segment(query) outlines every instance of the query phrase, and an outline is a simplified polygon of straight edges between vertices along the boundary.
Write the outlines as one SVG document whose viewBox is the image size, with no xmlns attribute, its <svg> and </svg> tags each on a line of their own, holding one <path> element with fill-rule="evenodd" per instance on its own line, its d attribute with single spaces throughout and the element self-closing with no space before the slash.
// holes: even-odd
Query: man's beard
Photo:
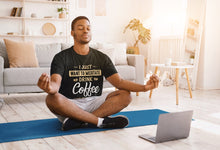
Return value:
<svg viewBox="0 0 220 150">
<path fill-rule="evenodd" d="M 79 43 L 85 45 L 83 44 L 88 44 L 91 40 L 91 36 L 90 39 L 88 41 L 78 40 Z M 75 33 L 74 36 L 74 40 L 78 38 L 77 37 Z"/>
<path fill-rule="evenodd" d="M 91 41 L 90 40 L 88 41 L 84 41 L 80 40 L 79 43 L 82 44 L 87 44 Z"/>
</svg>

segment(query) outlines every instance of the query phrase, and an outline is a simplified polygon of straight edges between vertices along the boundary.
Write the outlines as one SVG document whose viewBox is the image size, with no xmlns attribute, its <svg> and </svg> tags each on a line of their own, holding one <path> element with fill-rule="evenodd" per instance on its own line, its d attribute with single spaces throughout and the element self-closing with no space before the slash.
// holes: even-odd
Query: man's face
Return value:
<svg viewBox="0 0 220 150">
<path fill-rule="evenodd" d="M 79 20 L 75 23 L 73 31 L 71 31 L 72 36 L 74 37 L 74 41 L 77 42 L 81 44 L 88 44 L 90 42 L 91 38 L 91 32 L 90 27 L 91 29 L 89 21 L 85 19 L 80 19 L 82 20 Z"/>
</svg>

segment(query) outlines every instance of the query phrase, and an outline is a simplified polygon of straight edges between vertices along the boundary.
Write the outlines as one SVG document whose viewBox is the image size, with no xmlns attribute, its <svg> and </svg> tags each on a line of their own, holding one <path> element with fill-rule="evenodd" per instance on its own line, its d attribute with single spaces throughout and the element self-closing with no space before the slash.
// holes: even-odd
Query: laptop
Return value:
<svg viewBox="0 0 220 150">
<path fill-rule="evenodd" d="M 140 138 L 147 140 L 154 143 L 159 143 L 174 140 L 186 138 L 189 136 L 190 129 L 192 118 L 193 112 L 194 111 L 190 110 L 189 111 L 175 112 L 160 114 L 157 127 L 156 137 L 152 137 L 152 136 L 147 134 L 139 135 Z"/>
</svg>

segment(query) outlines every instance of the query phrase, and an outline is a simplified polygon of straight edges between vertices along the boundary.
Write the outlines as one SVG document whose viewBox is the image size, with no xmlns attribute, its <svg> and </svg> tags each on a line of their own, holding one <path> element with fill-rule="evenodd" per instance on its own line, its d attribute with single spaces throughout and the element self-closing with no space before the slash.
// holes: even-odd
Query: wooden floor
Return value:
<svg viewBox="0 0 220 150">
<path fill-rule="evenodd" d="M 175 105 L 175 86 L 167 87 L 160 87 L 154 91 L 151 99 L 148 98 L 149 92 L 145 93 L 141 93 L 137 98 L 133 92 L 132 94 L 133 100 L 131 104 L 125 109 L 122 111 L 127 111 L 149 109 L 155 108 L 171 112 L 186 110 L 194 110 L 193 118 L 195 119 L 192 124 L 190 135 L 187 139 L 185 139 L 157 144 L 153 144 L 137 137 L 139 136 L 137 135 L 146 133 L 151 134 L 155 134 L 156 130 L 156 125 L 147 126 L 130 128 L 100 132 L 63 136 L 14 142 L 4 143 L 0 143 L 0 150 L 75 150 L 148 150 L 220 150 L 220 90 L 203 91 L 199 90 L 193 91 L 193 99 L 189 99 L 189 94 L 187 90 L 180 89 L 179 94 L 179 106 Z M 29 94 L 21 94 L 1 95 L 4 99 L 6 103 L 0 111 L 0 123 L 31 120 L 51 118 L 55 117 L 47 108 L 44 101 L 46 94 L 44 93 L 34 93 Z"/>
</svg>

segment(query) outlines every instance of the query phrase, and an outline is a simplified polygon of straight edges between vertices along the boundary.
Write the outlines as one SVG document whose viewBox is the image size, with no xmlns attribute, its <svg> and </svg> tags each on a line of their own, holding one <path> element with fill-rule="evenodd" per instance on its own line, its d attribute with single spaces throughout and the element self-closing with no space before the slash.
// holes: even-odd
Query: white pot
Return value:
<svg viewBox="0 0 220 150">
<path fill-rule="evenodd" d="M 193 65 L 194 63 L 194 59 L 191 58 L 190 60 L 190 64 Z"/>
</svg>

